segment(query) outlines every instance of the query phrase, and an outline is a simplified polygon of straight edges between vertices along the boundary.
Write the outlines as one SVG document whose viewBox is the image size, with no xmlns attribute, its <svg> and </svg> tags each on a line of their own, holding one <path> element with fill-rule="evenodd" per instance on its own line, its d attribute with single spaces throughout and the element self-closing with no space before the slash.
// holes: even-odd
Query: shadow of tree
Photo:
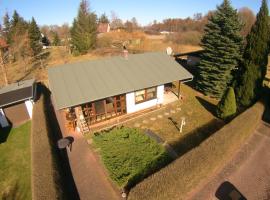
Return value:
<svg viewBox="0 0 270 200">
<path fill-rule="evenodd" d="M 19 186 L 17 181 L 12 187 L 8 188 L 9 189 L 3 192 L 2 193 L 0 197 L 1 197 L 0 199 L 5 200 L 9 200 L 22 199 L 21 196 L 20 192 L 19 191 Z"/>
<path fill-rule="evenodd" d="M 59 188 L 57 189 L 62 190 L 62 191 L 64 198 L 65 199 L 70 200 L 68 199 L 73 200 L 80 199 L 72 174 L 71 169 L 69 163 L 67 152 L 66 150 L 61 150 L 57 148 L 57 141 L 62 138 L 62 135 L 55 112 L 51 99 L 51 93 L 47 87 L 41 84 L 39 84 L 39 91 L 44 95 L 45 99 L 44 104 L 47 123 L 47 125 L 51 131 L 49 131 L 49 135 L 48 135 L 50 142 L 51 150 L 53 154 L 53 157 L 56 164 L 56 167 L 60 177 L 56 177 Z"/>
<path fill-rule="evenodd" d="M 186 134 L 186 136 L 185 136 L 179 140 L 172 143 L 171 142 L 171 146 L 175 149 L 178 154 L 179 157 L 183 155 L 189 151 L 197 146 L 199 146 L 202 142 L 213 134 L 224 126 L 225 124 L 226 123 L 221 120 L 217 119 L 213 119 L 208 123 L 198 128 L 191 132 Z"/>
<path fill-rule="evenodd" d="M 198 96 L 196 96 L 196 98 L 203 107 L 213 115 L 216 116 L 216 105 L 213 104 Z"/>
<path fill-rule="evenodd" d="M 47 51 L 45 52 L 44 52 L 39 55 L 35 58 L 33 59 L 31 64 L 32 64 L 31 68 L 27 70 L 27 71 L 22 77 L 17 80 L 20 81 L 21 81 L 28 77 L 29 75 L 37 69 L 40 69 L 46 67 L 47 64 L 46 61 L 48 58 L 50 54 L 51 53 Z"/>
<path fill-rule="evenodd" d="M 264 88 L 264 93 L 265 95 L 263 100 L 265 105 L 265 110 L 262 117 L 262 120 L 267 123 L 270 123 L 270 88 Z"/>
</svg>

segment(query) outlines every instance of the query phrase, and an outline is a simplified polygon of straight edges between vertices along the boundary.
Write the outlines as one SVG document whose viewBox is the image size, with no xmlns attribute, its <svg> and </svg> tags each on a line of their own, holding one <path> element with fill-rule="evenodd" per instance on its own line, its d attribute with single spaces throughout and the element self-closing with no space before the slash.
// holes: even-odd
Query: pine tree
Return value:
<svg viewBox="0 0 270 200">
<path fill-rule="evenodd" d="M 16 44 L 14 44 L 14 42 L 18 36 L 25 35 L 28 29 L 28 23 L 20 16 L 16 10 L 15 10 L 13 14 L 12 18 L 9 23 L 9 28 L 8 41 L 9 45 L 14 45 L 16 46 Z"/>
<path fill-rule="evenodd" d="M 9 13 L 6 13 L 3 18 L 3 35 L 8 44 L 12 43 L 11 42 L 11 29 L 10 31 L 11 27 L 10 18 L 8 14 Z"/>
<path fill-rule="evenodd" d="M 218 117 L 222 119 L 228 119 L 232 117 L 236 112 L 237 109 L 235 96 L 234 89 L 231 87 L 229 87 L 227 91 L 224 94 L 222 98 L 218 104 L 217 106 L 217 110 L 216 112 Z"/>
<path fill-rule="evenodd" d="M 88 50 L 94 48 L 95 44 L 96 44 L 97 26 L 97 18 L 95 14 L 89 11 L 88 1 L 86 0 L 82 0 L 80 4 L 78 15 L 76 19 L 74 19 L 73 25 L 70 32 L 71 34 L 71 39 L 72 49 L 73 53 L 77 54 L 78 53 L 82 54 L 87 53 Z"/>
<path fill-rule="evenodd" d="M 109 20 L 105 13 L 104 13 L 100 16 L 99 21 L 99 23 L 109 23 Z"/>
<path fill-rule="evenodd" d="M 269 14 L 267 2 L 266 0 L 262 0 L 262 4 L 259 12 L 257 15 L 255 24 L 252 27 L 251 31 L 247 37 L 247 44 L 244 52 L 243 59 L 242 70 L 238 73 L 243 74 L 238 81 L 239 84 L 236 90 L 237 101 L 238 105 L 244 107 L 249 106 L 256 101 L 259 97 L 262 90 L 262 86 L 263 80 L 266 74 L 267 66 L 268 62 L 269 44 L 270 38 L 269 33 L 269 18 L 268 14 Z"/>
<path fill-rule="evenodd" d="M 53 45 L 55 46 L 59 46 L 60 44 L 60 40 L 59 36 L 57 32 L 54 32 L 53 35 Z"/>
<path fill-rule="evenodd" d="M 220 98 L 232 83 L 233 77 L 233 73 L 242 57 L 242 53 L 243 39 L 240 33 L 242 25 L 241 24 L 238 17 L 237 11 L 233 9 L 230 4 L 229 0 L 223 0 L 225 1 L 221 4 L 210 18 L 208 23 L 205 29 L 205 34 L 202 40 L 202 46 L 205 51 L 202 56 L 200 64 L 198 67 L 197 89 L 201 91 L 205 94 Z"/>
<path fill-rule="evenodd" d="M 33 56 L 35 56 L 39 54 L 42 50 L 41 39 L 41 34 L 39 28 L 36 23 L 35 19 L 32 16 L 32 20 L 29 27 L 28 34 L 30 42 L 30 47 L 32 50 Z"/>
</svg>

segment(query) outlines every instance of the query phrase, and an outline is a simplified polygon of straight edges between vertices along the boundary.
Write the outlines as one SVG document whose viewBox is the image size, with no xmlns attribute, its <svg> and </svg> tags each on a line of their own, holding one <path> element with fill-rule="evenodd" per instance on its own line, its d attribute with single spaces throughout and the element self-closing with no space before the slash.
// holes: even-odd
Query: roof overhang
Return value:
<svg viewBox="0 0 270 200">
<path fill-rule="evenodd" d="M 189 81 L 193 79 L 192 75 L 171 57 L 163 53 L 145 53 L 143 54 L 129 55 L 127 59 L 120 57 L 114 57 L 91 61 L 67 64 L 58 67 L 50 68 L 48 69 L 49 85 L 54 99 L 55 105 L 57 109 L 62 109 L 75 106 L 94 101 L 117 95 L 131 92 L 150 87 L 161 85 L 175 81 Z"/>
</svg>

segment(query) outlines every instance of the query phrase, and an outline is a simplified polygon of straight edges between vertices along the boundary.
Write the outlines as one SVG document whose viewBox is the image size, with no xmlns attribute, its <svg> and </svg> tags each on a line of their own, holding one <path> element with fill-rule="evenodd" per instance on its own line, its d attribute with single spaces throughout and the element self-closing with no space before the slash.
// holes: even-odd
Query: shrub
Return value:
<svg viewBox="0 0 270 200">
<path fill-rule="evenodd" d="M 219 118 L 224 119 L 228 119 L 232 117 L 236 112 L 237 107 L 236 104 L 236 100 L 234 90 L 232 87 L 229 87 L 218 104 L 217 107 L 216 113 Z"/>
<path fill-rule="evenodd" d="M 121 187 L 128 187 L 132 186 L 137 183 L 145 177 L 160 168 L 167 164 L 170 160 L 170 158 L 165 149 L 165 148 L 158 144 L 152 139 L 147 136 L 138 129 L 124 128 L 117 128 L 107 132 L 103 132 L 93 137 L 95 147 L 100 148 L 101 157 L 104 164 L 109 172 L 110 177 Z"/>
<path fill-rule="evenodd" d="M 226 161 L 230 159 L 235 152 L 254 131 L 259 122 L 260 122 L 264 107 L 261 103 L 257 103 L 250 109 L 240 115 L 202 143 L 196 148 L 195 148 L 176 160 L 172 163 L 134 187 L 129 194 L 129 200 L 138 200 L 143 199 L 152 200 L 175 199 L 185 199 L 188 192 L 199 184 L 203 179 L 208 177 L 216 170 L 221 167 Z"/>
</svg>

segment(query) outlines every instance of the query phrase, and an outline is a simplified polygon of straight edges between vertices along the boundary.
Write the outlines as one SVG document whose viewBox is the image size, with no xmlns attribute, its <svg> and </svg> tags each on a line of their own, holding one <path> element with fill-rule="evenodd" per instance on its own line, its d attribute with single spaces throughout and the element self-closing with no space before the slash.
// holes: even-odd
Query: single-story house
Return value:
<svg viewBox="0 0 270 200">
<path fill-rule="evenodd" d="M 193 79 L 192 75 L 180 65 L 176 62 L 174 58 L 164 53 L 151 53 L 137 54 L 112 57 L 99 60 L 87 61 L 75 63 L 67 64 L 61 66 L 48 69 L 49 85 L 52 94 L 54 106 L 56 110 L 66 110 L 67 114 L 66 117 L 72 121 L 75 126 L 79 126 L 80 130 L 88 130 L 92 125 L 108 119 L 122 115 L 129 114 L 153 107 L 162 105 L 164 101 L 164 85 L 174 81 L 185 82 Z M 177 95 L 180 96 L 180 87 Z"/>
<path fill-rule="evenodd" d="M 13 126 L 17 126 L 31 119 L 32 118 L 32 114 L 33 104 L 35 99 L 36 93 L 36 84 L 34 79 L 30 79 L 32 80 L 26 80 L 11 84 L 4 87 L 0 89 L 0 126 L 2 127 L 6 127 L 11 125 Z"/>
<path fill-rule="evenodd" d="M 108 23 L 102 23 L 98 24 L 98 25 L 97 29 L 98 33 L 106 33 L 110 32 L 110 24 Z"/>
</svg>

